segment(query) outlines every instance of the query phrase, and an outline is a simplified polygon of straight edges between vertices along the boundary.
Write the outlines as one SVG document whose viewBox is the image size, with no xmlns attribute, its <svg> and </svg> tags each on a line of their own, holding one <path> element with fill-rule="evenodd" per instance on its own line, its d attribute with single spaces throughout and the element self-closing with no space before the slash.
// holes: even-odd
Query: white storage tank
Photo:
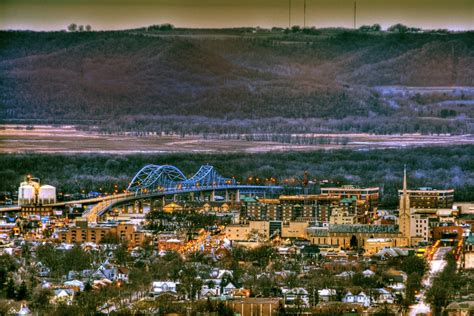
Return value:
<svg viewBox="0 0 474 316">
<path fill-rule="evenodd" d="M 56 189 L 54 186 L 48 185 L 43 185 L 39 188 L 38 199 L 38 203 L 43 205 L 48 204 L 56 203 Z"/>
<path fill-rule="evenodd" d="M 19 192 L 18 197 L 18 204 L 19 206 L 26 205 L 31 205 L 35 203 L 36 197 L 36 190 L 34 186 L 25 182 L 23 182 L 22 184 L 21 182 L 18 192 Z"/>
</svg>

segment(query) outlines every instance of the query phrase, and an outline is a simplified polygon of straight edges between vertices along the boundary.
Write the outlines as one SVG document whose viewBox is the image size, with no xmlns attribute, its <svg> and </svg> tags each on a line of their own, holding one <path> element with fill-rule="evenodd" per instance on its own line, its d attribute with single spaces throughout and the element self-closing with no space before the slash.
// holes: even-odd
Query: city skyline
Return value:
<svg viewBox="0 0 474 316">
<path fill-rule="evenodd" d="M 208 0 L 197 3 L 190 0 L 169 1 L 165 0 L 154 1 L 148 0 L 130 1 L 124 0 L 118 1 L 101 0 L 97 1 L 83 0 L 74 1 L 46 0 L 41 2 L 26 0 L 13 1 L 5 0 L 0 3 L 0 29 L 5 29 L 45 31 L 54 30 L 64 30 L 69 23 L 89 24 L 96 30 L 113 30 L 135 28 L 155 24 L 170 23 L 178 27 L 195 28 L 217 28 L 250 26 L 271 27 L 286 27 L 290 24 L 303 26 L 305 19 L 307 27 L 354 27 L 354 1 L 350 0 L 327 1 L 291 0 L 291 16 L 289 8 L 290 1 L 286 0 L 273 1 L 265 0 L 252 1 L 246 0 L 227 2 Z M 356 26 L 379 23 L 385 29 L 391 25 L 398 23 L 429 29 L 472 30 L 474 22 L 474 7 L 469 0 L 455 0 L 448 3 L 444 1 L 399 1 L 395 2 L 366 0 L 357 0 L 357 19 Z M 306 19 L 303 13 L 306 1 Z"/>
</svg>

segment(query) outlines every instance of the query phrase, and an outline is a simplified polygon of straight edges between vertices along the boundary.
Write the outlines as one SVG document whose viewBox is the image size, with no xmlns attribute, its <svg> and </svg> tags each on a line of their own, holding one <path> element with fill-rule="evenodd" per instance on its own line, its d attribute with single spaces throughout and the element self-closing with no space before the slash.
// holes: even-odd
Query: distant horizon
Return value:
<svg viewBox="0 0 474 316">
<path fill-rule="evenodd" d="M 259 28 L 265 30 L 270 30 L 274 28 L 284 29 L 288 29 L 288 27 L 276 26 L 263 27 L 259 26 L 245 26 L 223 27 L 185 27 L 166 22 L 157 24 L 144 25 L 131 28 L 113 29 L 94 29 L 93 25 L 91 25 L 92 29 L 89 31 L 68 31 L 68 26 L 73 23 L 78 26 L 83 24 L 84 28 L 87 24 L 72 22 L 61 29 L 42 30 L 26 29 L 0 29 L 0 31 L 25 32 L 67 32 L 71 33 L 88 32 L 108 32 L 133 30 L 145 28 L 156 25 L 165 25 L 167 24 L 172 25 L 174 30 L 217 30 L 250 29 Z M 362 26 L 371 26 L 375 24 L 382 25 L 379 23 L 375 23 L 373 24 L 368 24 L 360 25 L 357 29 L 343 26 L 328 26 L 322 27 L 306 26 L 307 29 L 325 30 L 330 29 L 336 29 L 352 31 L 357 31 Z M 432 31 L 445 30 L 451 33 L 459 33 L 474 32 L 474 29 L 458 30 L 454 29 L 438 28 L 432 29 L 424 28 L 414 25 L 407 25 L 400 23 L 410 28 L 418 28 L 424 31 Z M 380 32 L 388 32 L 388 29 L 391 25 L 386 28 L 382 27 Z M 292 25 L 292 27 L 299 27 L 303 30 L 303 25 Z M 165 33 L 169 31 L 161 31 Z M 394 25 L 399 23 L 395 23 Z"/>
<path fill-rule="evenodd" d="M 395 2 L 386 0 L 357 0 L 354 11 L 354 0 L 239 0 L 229 1 L 207 0 L 127 0 L 41 0 L 0 0 L 0 30 L 58 31 L 66 29 L 69 24 L 73 23 L 92 26 L 93 30 L 111 31 L 116 30 L 133 29 L 149 25 L 169 23 L 181 28 L 196 29 L 216 29 L 246 27 L 286 27 L 295 25 L 320 28 L 338 27 L 350 29 L 354 28 L 354 12 L 356 13 L 356 27 L 378 23 L 385 29 L 392 25 L 399 23 L 412 27 L 417 27 L 427 30 L 446 29 L 452 31 L 468 31 L 474 29 L 474 5 L 471 0 L 452 0 L 448 2 L 440 0 L 399 0 Z"/>
</svg>

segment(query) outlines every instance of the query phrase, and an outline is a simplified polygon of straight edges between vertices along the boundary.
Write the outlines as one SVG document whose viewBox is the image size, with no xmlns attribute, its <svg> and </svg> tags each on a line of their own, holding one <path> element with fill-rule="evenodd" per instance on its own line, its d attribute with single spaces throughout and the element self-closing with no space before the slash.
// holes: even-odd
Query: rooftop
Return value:
<svg viewBox="0 0 474 316">
<path fill-rule="evenodd" d="M 379 225 L 357 224 L 353 225 L 341 224 L 336 224 L 332 225 L 329 225 L 329 232 L 346 233 L 399 233 L 398 225 Z"/>
</svg>

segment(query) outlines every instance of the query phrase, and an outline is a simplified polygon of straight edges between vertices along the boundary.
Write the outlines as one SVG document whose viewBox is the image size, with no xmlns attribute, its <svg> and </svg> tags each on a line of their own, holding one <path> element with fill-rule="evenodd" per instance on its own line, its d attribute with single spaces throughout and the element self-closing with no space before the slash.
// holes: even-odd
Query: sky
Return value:
<svg viewBox="0 0 474 316">
<path fill-rule="evenodd" d="M 216 28 L 250 26 L 271 27 L 276 26 L 285 27 L 289 25 L 289 0 L 0 0 L 0 29 L 33 30 L 40 31 L 65 29 L 71 23 L 90 25 L 96 30 L 113 30 L 140 27 L 155 24 L 170 23 L 178 27 L 203 28 Z M 380 23 L 384 28 L 397 23 L 428 29 L 474 30 L 474 0 L 357 0 L 357 25 Z M 306 25 L 318 27 L 353 27 L 354 0 L 306 0 Z M 304 25 L 304 0 L 291 0 L 291 25 Z"/>
</svg>

